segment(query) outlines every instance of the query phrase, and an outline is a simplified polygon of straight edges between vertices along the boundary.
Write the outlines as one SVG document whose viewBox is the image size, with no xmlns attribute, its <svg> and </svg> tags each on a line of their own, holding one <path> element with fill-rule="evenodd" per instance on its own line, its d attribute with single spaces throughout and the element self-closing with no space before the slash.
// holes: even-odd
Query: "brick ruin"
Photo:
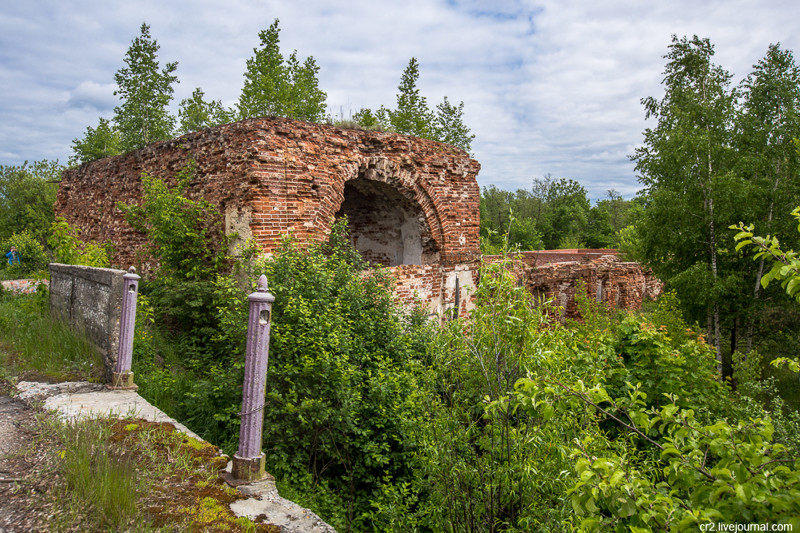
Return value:
<svg viewBox="0 0 800 533">
<path fill-rule="evenodd" d="M 466 295 L 475 287 L 480 259 L 479 238 L 479 190 L 476 179 L 480 165 L 465 152 L 446 144 L 393 133 L 349 129 L 278 118 L 257 118 L 207 129 L 167 141 L 158 142 L 130 154 L 98 160 L 64 172 L 55 206 L 56 216 L 62 216 L 88 240 L 113 242 L 115 251 L 112 264 L 124 266 L 137 263 L 137 253 L 146 239 L 127 224 L 117 204 L 141 201 L 143 172 L 174 184 L 173 176 L 193 159 L 197 166 L 187 196 L 207 199 L 224 215 L 226 232 L 238 234 L 238 243 L 252 238 L 264 253 L 274 252 L 283 237 L 291 233 L 302 243 L 326 238 L 335 219 L 347 214 L 353 246 L 370 262 L 391 268 L 397 280 L 397 296 L 405 302 L 417 298 L 434 313 L 441 315 L 459 301 L 459 314 L 466 314 L 472 303 Z M 632 263 L 604 263 L 580 273 L 572 268 L 580 278 L 604 280 L 606 293 L 621 307 L 637 307 L 646 291 L 641 294 L 611 287 L 643 286 Z M 528 283 L 532 291 L 552 291 L 540 277 L 566 280 L 560 267 L 545 268 L 529 261 Z M 563 283 L 554 281 L 562 293 L 569 294 Z M 137 264 L 146 273 L 152 264 Z"/>
<path fill-rule="evenodd" d="M 561 308 L 561 318 L 579 316 L 575 298 L 575 293 L 581 282 L 584 286 L 588 296 L 600 302 L 606 302 L 611 308 L 639 309 L 645 299 L 655 299 L 663 291 L 663 284 L 638 263 L 622 261 L 615 250 L 611 249 L 552 250 L 524 252 L 515 255 L 517 262 L 517 277 L 539 301 L 551 301 Z"/>
</svg>

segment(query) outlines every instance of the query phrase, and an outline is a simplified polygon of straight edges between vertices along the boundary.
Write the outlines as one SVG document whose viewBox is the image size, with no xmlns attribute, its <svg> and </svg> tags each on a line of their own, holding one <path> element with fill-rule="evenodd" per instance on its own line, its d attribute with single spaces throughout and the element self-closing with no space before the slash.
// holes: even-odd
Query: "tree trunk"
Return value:
<svg viewBox="0 0 800 533">
<path fill-rule="evenodd" d="M 773 215 L 775 194 L 779 185 L 780 175 L 780 162 L 778 166 L 770 197 L 767 222 L 767 228 L 769 231 L 769 225 L 772 221 Z M 761 279 L 763 275 L 765 260 L 763 256 L 760 261 L 755 279 L 754 292 L 754 302 L 757 302 L 760 297 L 761 287 Z M 756 318 L 755 313 L 751 313 L 748 319 L 748 325 L 746 335 L 746 354 L 752 350 L 753 332 Z"/>
<path fill-rule="evenodd" d="M 710 218 L 709 229 L 709 235 L 711 259 L 711 266 L 714 284 L 716 285 L 718 278 L 715 229 L 714 218 L 714 210 L 713 197 L 708 200 Z M 720 338 L 721 338 L 719 305 L 715 301 L 714 306 L 714 344 L 716 355 L 718 372 L 721 379 L 723 375 L 722 360 Z M 709 162 L 709 172 L 711 166 Z"/>
</svg>

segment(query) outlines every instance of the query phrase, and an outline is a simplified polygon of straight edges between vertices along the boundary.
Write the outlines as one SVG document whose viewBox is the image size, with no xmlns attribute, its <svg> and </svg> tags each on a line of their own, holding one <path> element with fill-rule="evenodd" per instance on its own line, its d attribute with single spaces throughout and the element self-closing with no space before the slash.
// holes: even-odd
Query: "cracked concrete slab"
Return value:
<svg viewBox="0 0 800 533">
<path fill-rule="evenodd" d="M 236 501 L 229 506 L 237 517 L 245 516 L 252 519 L 260 516 L 264 522 L 280 527 L 282 533 L 336 533 L 335 529 L 329 525 L 311 511 L 301 507 L 295 503 L 280 496 L 273 480 L 265 480 L 242 485 L 237 487 L 240 493 L 251 498 Z M 231 463 L 228 464 L 227 472 L 231 471 Z"/>
<path fill-rule="evenodd" d="M 202 440 L 195 433 L 148 402 L 134 391 L 108 389 L 104 385 L 85 382 L 73 382 L 50 384 L 23 381 L 17 384 L 20 399 L 29 402 L 41 401 L 45 409 L 57 412 L 62 419 L 71 420 L 94 417 L 139 418 L 154 422 L 167 422 L 173 424 L 175 428 L 195 439 Z"/>
</svg>

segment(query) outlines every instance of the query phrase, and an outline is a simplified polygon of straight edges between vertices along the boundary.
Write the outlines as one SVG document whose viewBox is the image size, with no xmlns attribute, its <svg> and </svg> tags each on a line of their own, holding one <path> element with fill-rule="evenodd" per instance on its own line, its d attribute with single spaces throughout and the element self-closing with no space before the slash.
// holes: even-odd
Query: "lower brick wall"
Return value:
<svg viewBox="0 0 800 533">
<path fill-rule="evenodd" d="M 550 254 L 554 258 L 581 256 L 584 261 L 567 261 L 539 264 L 522 254 L 516 257 L 514 268 L 516 275 L 532 294 L 542 301 L 550 300 L 562 308 L 561 317 L 575 318 L 579 316 L 575 300 L 575 292 L 579 282 L 583 282 L 589 296 L 599 301 L 607 302 L 611 307 L 632 310 L 639 309 L 645 299 L 654 299 L 663 291 L 663 284 L 638 263 L 621 261 L 616 254 L 584 253 L 580 254 L 566 250 L 564 254 Z M 430 314 L 444 317 L 451 313 L 456 301 L 456 278 L 459 286 L 459 316 L 466 316 L 474 306 L 473 298 L 479 275 L 479 261 L 449 265 L 403 265 L 390 268 L 396 280 L 396 292 L 398 299 L 408 305 L 420 303 L 427 308 Z M 482 260 L 490 262 L 501 260 L 496 256 L 485 256 Z"/>
<path fill-rule="evenodd" d="M 475 306 L 472 301 L 477 281 L 479 264 L 476 260 L 472 262 L 450 265 L 402 265 L 390 268 L 396 280 L 395 292 L 399 300 L 407 305 L 420 304 L 427 308 L 430 314 L 442 317 L 452 314 L 456 301 L 456 286 L 458 286 L 459 316 L 467 316 L 469 311 Z"/>
</svg>

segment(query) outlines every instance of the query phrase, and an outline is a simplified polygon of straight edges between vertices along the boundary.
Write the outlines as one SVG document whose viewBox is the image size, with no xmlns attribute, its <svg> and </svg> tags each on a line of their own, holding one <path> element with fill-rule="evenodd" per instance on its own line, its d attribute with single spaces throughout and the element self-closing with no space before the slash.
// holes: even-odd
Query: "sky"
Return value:
<svg viewBox="0 0 800 533">
<path fill-rule="evenodd" d="M 797 54 L 800 49 L 800 3 L 796 0 L 673 0 L 667 1 L 487 0 L 346 0 L 194 0 L 190 2 L 152 0 L 32 0 L 25 2 L 5 0 L 0 5 L 0 165 L 13 165 L 44 159 L 66 162 L 72 154 L 72 140 L 83 137 L 88 126 L 96 127 L 99 117 L 112 118 L 117 99 L 113 74 L 122 67 L 125 53 L 145 21 L 160 46 L 159 62 L 179 62 L 172 111 L 177 115 L 178 103 L 199 86 L 209 98 L 234 107 L 241 91 L 246 62 L 259 44 L 258 34 L 278 18 L 283 55 L 296 51 L 301 59 L 312 55 L 320 68 L 319 81 L 333 116 L 347 118 L 362 108 L 395 107 L 399 79 L 412 56 L 421 64 L 418 87 L 432 109 L 447 96 L 451 103 L 464 102 L 464 120 L 475 136 L 471 154 L 482 164 L 478 184 L 507 190 L 530 189 L 533 179 L 547 175 L 579 181 L 595 201 L 613 189 L 630 199 L 640 188 L 630 156 L 641 143 L 644 129 L 655 124 L 646 120 L 640 99 L 650 96 L 661 98 L 665 56 L 673 35 L 708 37 L 716 49 L 715 63 L 729 71 L 737 85 L 775 42 Z"/>
</svg>

